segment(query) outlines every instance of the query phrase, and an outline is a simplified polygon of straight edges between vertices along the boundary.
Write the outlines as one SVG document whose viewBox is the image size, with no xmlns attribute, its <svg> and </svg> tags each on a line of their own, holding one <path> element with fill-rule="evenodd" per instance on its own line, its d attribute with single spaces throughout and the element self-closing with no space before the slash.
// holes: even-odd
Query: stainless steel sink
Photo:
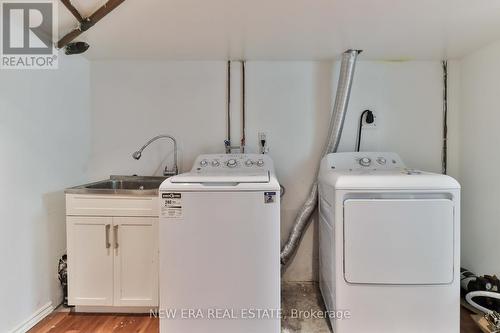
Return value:
<svg viewBox="0 0 500 333">
<path fill-rule="evenodd" d="M 158 189 L 160 185 L 167 177 L 134 176 L 112 176 L 108 179 L 97 182 L 82 185 L 66 189 L 65 193 L 74 194 L 114 194 L 137 195 L 145 195 L 149 196 L 158 194 Z"/>
</svg>

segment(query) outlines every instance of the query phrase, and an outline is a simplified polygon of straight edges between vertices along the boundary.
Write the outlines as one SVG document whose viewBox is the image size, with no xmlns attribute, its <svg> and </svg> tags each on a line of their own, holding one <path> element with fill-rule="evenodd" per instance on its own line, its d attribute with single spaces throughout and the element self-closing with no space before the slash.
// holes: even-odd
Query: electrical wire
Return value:
<svg viewBox="0 0 500 333">
<path fill-rule="evenodd" d="M 363 122 L 363 118 L 364 118 L 366 114 L 367 119 L 367 123 L 373 123 L 373 113 L 372 111 L 367 109 L 362 112 L 360 118 L 359 117 L 359 122 L 357 135 L 356 150 L 354 151 L 358 152 L 360 151 L 361 139 Z M 368 121 L 368 117 L 370 117 L 370 121 Z"/>
</svg>

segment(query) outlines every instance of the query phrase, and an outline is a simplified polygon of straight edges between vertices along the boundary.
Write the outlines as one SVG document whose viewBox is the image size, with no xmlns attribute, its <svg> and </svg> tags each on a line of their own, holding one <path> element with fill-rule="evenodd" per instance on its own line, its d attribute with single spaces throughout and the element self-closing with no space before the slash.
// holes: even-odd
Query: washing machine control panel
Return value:
<svg viewBox="0 0 500 333">
<path fill-rule="evenodd" d="M 398 154 L 390 152 L 346 152 L 344 153 L 335 153 L 329 154 L 327 158 L 328 166 L 330 169 L 345 170 L 381 170 L 400 169 L 405 168 L 405 166 Z"/>
<path fill-rule="evenodd" d="M 208 154 L 204 155 L 200 155 L 196 160 L 193 167 L 193 171 L 224 169 L 259 169 L 266 170 L 272 168 L 272 162 L 270 158 L 263 154 Z"/>
</svg>

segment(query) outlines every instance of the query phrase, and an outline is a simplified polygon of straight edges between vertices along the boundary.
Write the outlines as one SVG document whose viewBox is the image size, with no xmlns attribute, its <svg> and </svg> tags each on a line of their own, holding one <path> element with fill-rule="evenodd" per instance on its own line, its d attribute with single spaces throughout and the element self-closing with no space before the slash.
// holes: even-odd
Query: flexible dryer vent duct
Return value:
<svg viewBox="0 0 500 333">
<path fill-rule="evenodd" d="M 350 95 L 356 60 L 361 50 L 348 50 L 342 54 L 341 68 L 334 105 L 331 118 L 328 139 L 322 154 L 324 156 L 337 150 L 341 135 Z M 303 235 L 310 221 L 311 216 L 317 205 L 318 195 L 317 181 L 315 181 L 312 186 L 308 197 L 296 217 L 294 226 L 286 244 L 284 246 L 281 252 L 281 260 L 282 268 L 286 268 L 289 261 L 297 250 Z"/>
</svg>

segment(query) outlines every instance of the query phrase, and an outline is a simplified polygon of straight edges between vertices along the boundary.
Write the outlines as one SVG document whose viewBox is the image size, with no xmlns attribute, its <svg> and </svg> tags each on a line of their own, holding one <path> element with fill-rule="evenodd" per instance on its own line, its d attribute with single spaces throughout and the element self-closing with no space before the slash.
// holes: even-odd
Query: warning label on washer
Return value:
<svg viewBox="0 0 500 333">
<path fill-rule="evenodd" d="M 161 216 L 168 218 L 182 218 L 182 197 L 181 193 L 162 193 L 162 197 L 163 203 L 161 209 Z"/>
</svg>

